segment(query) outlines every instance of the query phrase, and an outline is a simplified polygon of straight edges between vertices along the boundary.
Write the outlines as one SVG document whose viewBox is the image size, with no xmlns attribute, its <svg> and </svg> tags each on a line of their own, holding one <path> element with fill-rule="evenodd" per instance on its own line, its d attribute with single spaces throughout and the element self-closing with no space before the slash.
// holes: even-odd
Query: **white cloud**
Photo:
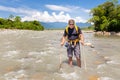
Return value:
<svg viewBox="0 0 120 80">
<path fill-rule="evenodd" d="M 75 17 L 75 21 L 78 22 L 83 22 L 84 23 L 88 21 L 80 17 Z"/>
<path fill-rule="evenodd" d="M 65 22 L 69 20 L 71 18 L 69 14 L 65 14 L 64 12 L 61 12 L 58 14 L 57 15 L 54 11 L 51 16 L 48 12 L 49 11 L 45 11 L 40 15 L 39 13 L 35 14 L 31 15 L 33 16 L 29 16 L 29 15 L 24 17 L 23 20 L 23 21 L 28 20 L 37 20 L 45 22 Z"/>
<path fill-rule="evenodd" d="M 6 11 L 10 11 L 14 12 L 15 9 L 13 8 L 8 7 L 0 6 L 0 10 Z"/>
<path fill-rule="evenodd" d="M 32 10 L 31 9 L 19 8 L 8 7 L 4 6 L 0 6 L 0 10 L 5 11 L 17 13 L 27 14 L 31 15 L 29 14 L 34 14 L 38 11 L 35 10 L 30 11 Z"/>
<path fill-rule="evenodd" d="M 71 11 L 71 9 L 66 7 L 55 5 L 45 5 L 46 7 L 52 10 L 61 11 L 66 11 L 67 12 Z"/>
<path fill-rule="evenodd" d="M 90 13 L 90 9 L 81 8 L 81 10 L 87 13 Z"/>
<path fill-rule="evenodd" d="M 81 7 L 75 6 L 65 6 L 53 5 L 48 4 L 44 6 L 51 10 L 60 11 L 70 12 L 77 11 L 75 12 L 82 11 L 88 13 L 90 12 L 90 9 L 86 9 Z"/>
<path fill-rule="evenodd" d="M 82 18 L 83 17 L 78 16 L 73 18 L 73 17 L 71 17 L 69 13 L 65 13 L 64 11 L 61 11 L 57 14 L 56 12 L 52 12 L 51 14 L 47 11 L 42 12 L 34 9 L 30 9 L 20 8 L 16 8 L 10 7 L 0 6 L 0 10 L 2 11 L 6 11 L 16 13 L 19 15 L 22 15 L 22 21 L 26 21 L 37 20 L 43 22 L 66 22 L 70 19 L 72 19 L 70 18 L 75 19 L 76 22 L 85 22 L 87 21 Z"/>
</svg>

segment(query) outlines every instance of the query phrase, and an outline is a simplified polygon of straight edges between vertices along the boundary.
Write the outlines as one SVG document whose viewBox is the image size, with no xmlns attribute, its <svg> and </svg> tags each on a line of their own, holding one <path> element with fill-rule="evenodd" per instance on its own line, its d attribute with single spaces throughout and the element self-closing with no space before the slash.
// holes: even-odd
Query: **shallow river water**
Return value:
<svg viewBox="0 0 120 80">
<path fill-rule="evenodd" d="M 70 67 L 67 62 L 68 58 L 67 59 L 66 49 L 65 47 L 61 47 L 60 44 L 60 40 L 63 34 L 63 30 L 54 30 L 38 31 L 18 30 L 1 30 L 0 33 L 0 80 L 120 80 L 120 37 L 112 36 L 108 37 L 94 36 L 94 33 L 84 33 L 85 38 L 85 42 L 89 42 L 93 44 L 95 48 L 92 48 L 88 46 L 80 46 L 81 48 L 81 52 L 82 66 L 80 69 L 76 64 L 76 60 L 74 56 L 73 59 L 73 67 Z M 60 64 L 61 62 L 61 67 L 59 70 Z"/>
</svg>

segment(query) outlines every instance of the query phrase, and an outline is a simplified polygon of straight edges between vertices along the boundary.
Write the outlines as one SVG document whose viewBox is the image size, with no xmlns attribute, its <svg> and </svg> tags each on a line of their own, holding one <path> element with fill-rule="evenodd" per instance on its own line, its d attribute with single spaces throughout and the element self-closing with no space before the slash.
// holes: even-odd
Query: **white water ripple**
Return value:
<svg viewBox="0 0 120 80">
<path fill-rule="evenodd" d="M 16 71 L 14 71 L 4 74 L 4 77 L 2 77 L 6 80 L 19 80 L 19 78 L 26 77 L 28 76 L 25 74 L 27 72 L 24 70 L 20 70 L 18 71 L 14 72 Z"/>
<path fill-rule="evenodd" d="M 3 56 L 3 58 L 13 58 L 19 54 L 19 51 L 10 51 L 6 52 Z"/>
<path fill-rule="evenodd" d="M 70 73 L 63 73 L 60 75 L 68 80 L 78 80 L 79 78 L 77 74 L 75 73 L 77 72 L 74 72 Z"/>
</svg>

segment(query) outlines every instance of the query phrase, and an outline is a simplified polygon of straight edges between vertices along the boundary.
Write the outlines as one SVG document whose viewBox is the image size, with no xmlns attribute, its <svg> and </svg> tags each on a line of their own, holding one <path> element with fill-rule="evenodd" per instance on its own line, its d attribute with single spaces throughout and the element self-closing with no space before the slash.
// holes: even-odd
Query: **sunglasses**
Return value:
<svg viewBox="0 0 120 80">
<path fill-rule="evenodd" d="M 68 24 L 71 25 L 75 25 L 73 24 Z"/>
</svg>

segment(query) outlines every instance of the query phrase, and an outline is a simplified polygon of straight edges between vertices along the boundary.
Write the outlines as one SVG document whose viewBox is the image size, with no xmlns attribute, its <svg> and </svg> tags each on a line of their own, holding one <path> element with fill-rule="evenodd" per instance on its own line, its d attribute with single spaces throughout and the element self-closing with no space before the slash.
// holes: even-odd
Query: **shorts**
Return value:
<svg viewBox="0 0 120 80">
<path fill-rule="evenodd" d="M 74 56 L 79 59 L 80 59 L 81 55 L 80 57 L 80 43 L 79 42 L 75 45 L 77 46 L 75 46 L 71 44 L 69 44 L 69 46 L 67 48 L 67 53 L 68 57 L 73 57 L 73 53 L 74 51 Z"/>
</svg>

